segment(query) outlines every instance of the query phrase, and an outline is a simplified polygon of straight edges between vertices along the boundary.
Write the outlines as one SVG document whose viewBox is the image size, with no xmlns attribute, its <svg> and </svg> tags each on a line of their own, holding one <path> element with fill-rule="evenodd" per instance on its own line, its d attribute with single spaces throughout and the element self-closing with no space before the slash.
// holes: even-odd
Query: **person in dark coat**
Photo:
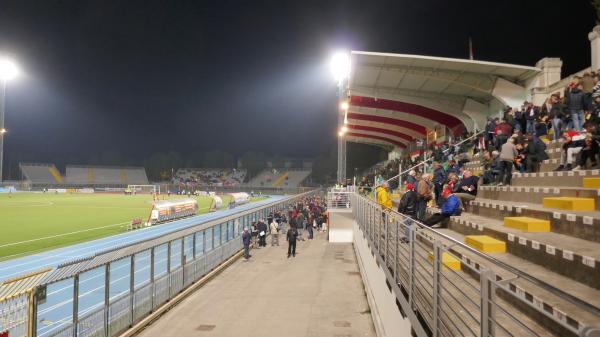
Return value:
<svg viewBox="0 0 600 337">
<path fill-rule="evenodd" d="M 417 194 L 414 185 L 409 182 L 406 186 L 406 192 L 402 196 L 399 203 L 398 212 L 407 216 L 406 220 L 404 221 L 405 231 L 405 237 L 402 241 L 407 243 L 410 241 L 411 233 L 412 219 L 416 219 L 417 215 Z"/>
<path fill-rule="evenodd" d="M 286 237 L 286 238 L 288 242 L 288 252 L 287 256 L 288 258 L 291 256 L 295 257 L 296 249 L 296 244 L 298 233 L 297 229 L 294 227 L 290 227 L 287 232 Z"/>
<path fill-rule="evenodd" d="M 444 169 L 439 162 L 433 162 L 432 166 L 434 171 L 433 174 L 433 178 L 435 198 L 436 204 L 441 207 L 443 201 L 441 197 L 442 188 L 446 181 L 446 173 Z"/>
<path fill-rule="evenodd" d="M 259 243 L 259 247 L 266 247 L 266 238 L 267 230 L 268 228 L 266 223 L 261 218 L 261 220 L 258 224 L 258 229 Z"/>
<path fill-rule="evenodd" d="M 566 104 L 570 112 L 574 130 L 579 131 L 583 131 L 584 115 L 583 111 L 585 107 L 585 96 L 581 89 L 583 87 L 580 85 L 574 85 L 569 91 L 565 93 Z"/>
<path fill-rule="evenodd" d="M 245 227 L 242 235 L 242 239 L 244 250 L 244 257 L 245 259 L 249 259 L 251 256 L 249 253 L 249 248 L 251 241 L 251 234 L 248 228 L 249 227 Z"/>
</svg>

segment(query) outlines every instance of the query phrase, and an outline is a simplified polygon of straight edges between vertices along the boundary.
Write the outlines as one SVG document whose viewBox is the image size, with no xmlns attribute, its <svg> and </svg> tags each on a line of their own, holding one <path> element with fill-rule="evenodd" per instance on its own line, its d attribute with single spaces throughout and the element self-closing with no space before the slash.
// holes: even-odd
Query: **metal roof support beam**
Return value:
<svg viewBox="0 0 600 337">
<path fill-rule="evenodd" d="M 427 78 L 450 83 L 465 87 L 477 91 L 484 93 L 489 93 L 493 87 L 494 83 L 494 78 L 490 75 L 466 71 L 455 71 L 439 69 L 435 70 L 425 67 L 404 66 L 398 65 L 386 65 L 366 63 L 359 63 L 356 67 L 366 67 L 379 68 L 383 70 L 405 72 L 405 74 Z M 471 78 L 475 78 L 480 82 L 480 87 L 462 79 L 466 74 Z M 485 84 L 488 84 L 484 87 L 481 87 Z M 457 74 L 461 74 L 461 76 L 457 76 Z"/>
<path fill-rule="evenodd" d="M 505 105 L 513 107 L 519 107 L 526 100 L 527 96 L 527 91 L 525 87 L 519 85 L 501 78 L 497 78 L 492 91 L 492 95 Z"/>
<path fill-rule="evenodd" d="M 485 127 L 487 117 L 489 113 L 489 106 L 476 101 L 471 99 L 467 99 L 463 108 L 463 113 L 470 116 L 473 122 L 473 126 L 470 130 L 467 126 L 468 131 L 481 130 Z"/>
</svg>

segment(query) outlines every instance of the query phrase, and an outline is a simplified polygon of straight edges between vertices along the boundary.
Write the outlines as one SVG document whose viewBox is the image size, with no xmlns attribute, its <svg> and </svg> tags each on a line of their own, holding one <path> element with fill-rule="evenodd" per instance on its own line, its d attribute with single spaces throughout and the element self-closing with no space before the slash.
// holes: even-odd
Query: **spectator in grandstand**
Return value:
<svg viewBox="0 0 600 337">
<path fill-rule="evenodd" d="M 594 97 L 592 106 L 591 108 L 589 122 L 596 124 L 600 123 L 600 92 L 598 92 L 597 96 Z M 600 86 L 600 82 L 598 85 Z"/>
<path fill-rule="evenodd" d="M 451 172 L 448 174 L 448 178 L 447 185 L 452 191 L 454 188 L 459 180 L 458 174 L 454 173 L 455 172 Z M 460 175 L 460 171 L 459 169 L 459 173 Z"/>
<path fill-rule="evenodd" d="M 554 170 L 557 171 L 567 171 L 571 170 L 577 154 L 581 151 L 584 143 L 583 141 L 584 137 L 577 132 L 573 131 L 569 131 L 563 133 L 564 142 L 562 146 L 561 163 L 559 167 Z"/>
<path fill-rule="evenodd" d="M 376 193 L 377 201 L 382 208 L 384 210 L 388 210 L 392 208 L 392 201 L 388 191 L 389 187 L 389 183 L 385 180 L 382 185 L 378 187 L 377 186 Z"/>
<path fill-rule="evenodd" d="M 417 185 L 418 181 L 416 177 L 416 172 L 413 168 L 413 170 L 410 170 L 406 179 L 406 183 L 409 184 L 409 183 L 415 186 Z"/>
<path fill-rule="evenodd" d="M 499 172 L 500 165 L 499 152 L 494 150 L 490 155 L 490 151 L 485 151 L 483 155 L 483 175 L 482 177 L 484 185 L 490 184 L 494 184 L 497 182 L 496 177 L 498 176 Z"/>
<path fill-rule="evenodd" d="M 243 231 L 242 238 L 243 245 L 244 249 L 244 257 L 246 260 L 250 258 L 251 256 L 249 253 L 249 248 L 251 241 L 251 234 L 248 228 L 249 227 L 245 227 Z"/>
<path fill-rule="evenodd" d="M 436 205 L 441 207 L 443 201 L 441 198 L 441 194 L 442 190 L 447 178 L 446 173 L 444 169 L 438 161 L 434 161 L 432 165 L 433 171 L 433 179 L 435 198 Z"/>
<path fill-rule="evenodd" d="M 499 157 L 501 161 L 500 164 L 500 172 L 498 178 L 498 185 L 501 186 L 505 184 L 510 186 L 512 175 L 513 160 L 517 157 L 518 153 L 516 148 L 514 144 L 514 138 L 512 137 L 502 146 Z"/>
<path fill-rule="evenodd" d="M 539 163 L 544 160 L 548 159 L 548 156 L 545 151 L 547 146 L 538 138 L 531 135 L 527 135 L 527 141 L 524 146 L 522 152 L 524 154 L 526 162 L 525 163 L 527 172 L 531 173 L 539 171 Z"/>
<path fill-rule="evenodd" d="M 432 194 L 430 185 L 432 177 L 430 174 L 425 173 L 422 176 L 418 184 L 417 189 L 417 218 L 422 221 L 424 219 L 425 213 L 426 208 L 428 201 L 432 199 Z"/>
<path fill-rule="evenodd" d="M 578 85 L 573 85 L 570 89 L 565 91 L 565 102 L 569 110 L 573 125 L 573 129 L 577 131 L 582 131 L 584 119 L 585 97 L 584 93 L 583 93 L 581 84 L 576 84 Z"/>
<path fill-rule="evenodd" d="M 497 149 L 495 150 L 500 151 L 503 144 L 506 143 L 507 139 L 508 139 L 508 135 L 504 134 L 505 133 L 501 130 L 497 130 L 497 132 L 494 139 L 494 149 Z"/>
<path fill-rule="evenodd" d="M 443 226 L 442 222 L 452 216 L 461 215 L 461 210 L 460 201 L 449 189 L 445 188 L 442 193 L 442 195 L 445 200 L 440 212 L 433 215 L 423 222 L 424 224 L 433 228 L 439 228 Z"/>
<path fill-rule="evenodd" d="M 271 245 L 272 247 L 276 245 L 279 246 L 279 225 L 276 220 L 275 217 L 270 224 L 271 239 Z"/>
<path fill-rule="evenodd" d="M 558 94 L 552 94 L 546 104 L 546 108 L 548 111 L 548 116 L 552 124 L 553 132 L 554 134 L 552 139 L 557 140 L 561 137 L 565 124 L 564 120 L 565 116 L 563 112 L 563 106 L 560 101 L 560 98 Z"/>
<path fill-rule="evenodd" d="M 460 201 L 462 209 L 464 209 L 464 205 L 469 201 L 474 200 L 477 194 L 477 188 L 479 177 L 473 175 L 470 170 L 464 170 L 462 179 L 455 185 L 453 189 L 450 189 L 450 186 L 447 186 Z"/>
<path fill-rule="evenodd" d="M 591 73 L 589 72 L 585 72 L 580 82 L 582 91 L 584 95 L 584 110 L 589 111 L 591 107 L 592 103 L 592 94 L 594 86 L 594 78 L 593 78 Z"/>
<path fill-rule="evenodd" d="M 598 164 L 596 157 L 600 151 L 599 148 L 598 141 L 594 140 L 591 134 L 586 134 L 585 138 L 582 145 L 581 154 L 579 162 L 579 165 L 574 168 L 574 170 L 586 169 L 587 161 L 590 160 L 591 162 L 592 168 L 596 168 Z"/>
<path fill-rule="evenodd" d="M 523 129 L 523 124 L 525 123 L 524 118 L 524 111 L 514 108 L 513 110 L 512 108 L 512 113 L 514 120 L 514 130 L 517 131 L 522 131 Z"/>
<path fill-rule="evenodd" d="M 412 223 L 411 219 L 416 219 L 417 211 L 417 194 L 415 191 L 414 185 L 409 182 L 406 186 L 406 192 L 402 196 L 399 203 L 398 212 L 407 216 L 408 218 L 404 221 L 403 225 L 405 226 L 405 238 L 401 241 L 409 242 L 411 236 L 410 234 Z"/>
<path fill-rule="evenodd" d="M 291 255 L 292 256 L 295 257 L 296 251 L 296 243 L 298 235 L 298 233 L 297 229 L 293 226 L 291 226 L 288 230 L 286 234 L 286 239 L 288 242 L 288 249 L 287 256 L 289 259 Z"/>
<path fill-rule="evenodd" d="M 453 173 L 458 175 L 460 171 L 460 165 L 454 160 L 452 159 L 448 161 L 447 170 L 446 170 L 448 174 Z"/>
<path fill-rule="evenodd" d="M 524 108 L 525 108 L 524 112 L 526 123 L 526 133 L 530 134 L 534 134 L 535 132 L 535 123 L 538 117 L 539 113 L 539 112 L 538 108 L 533 105 L 533 103 L 525 101 L 524 104 Z"/>
</svg>

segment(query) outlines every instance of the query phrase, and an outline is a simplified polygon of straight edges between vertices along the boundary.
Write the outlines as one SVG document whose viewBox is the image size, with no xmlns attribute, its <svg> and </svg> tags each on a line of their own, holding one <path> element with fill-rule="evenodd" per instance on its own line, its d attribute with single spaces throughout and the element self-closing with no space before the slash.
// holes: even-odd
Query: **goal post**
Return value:
<svg viewBox="0 0 600 337">
<path fill-rule="evenodd" d="M 155 193 L 160 194 L 160 186 L 156 185 L 129 185 L 128 184 L 127 189 L 131 194 L 153 194 Z"/>
</svg>

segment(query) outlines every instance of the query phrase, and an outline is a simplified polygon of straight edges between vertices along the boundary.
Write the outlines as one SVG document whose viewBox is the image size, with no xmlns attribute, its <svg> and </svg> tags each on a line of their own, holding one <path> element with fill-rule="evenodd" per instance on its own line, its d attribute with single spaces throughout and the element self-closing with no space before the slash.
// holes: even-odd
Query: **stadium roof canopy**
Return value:
<svg viewBox="0 0 600 337">
<path fill-rule="evenodd" d="M 349 103 L 348 120 L 346 137 L 348 141 L 403 147 L 415 138 L 424 138 L 427 131 L 436 127 L 445 126 L 455 132 L 465 129 L 469 131 L 482 129 L 488 116 L 498 112 L 505 105 L 516 106 L 521 105 L 527 94 L 527 83 L 533 80 L 542 69 L 534 67 L 470 60 L 399 54 L 351 51 L 351 70 L 348 88 Z"/>
</svg>

